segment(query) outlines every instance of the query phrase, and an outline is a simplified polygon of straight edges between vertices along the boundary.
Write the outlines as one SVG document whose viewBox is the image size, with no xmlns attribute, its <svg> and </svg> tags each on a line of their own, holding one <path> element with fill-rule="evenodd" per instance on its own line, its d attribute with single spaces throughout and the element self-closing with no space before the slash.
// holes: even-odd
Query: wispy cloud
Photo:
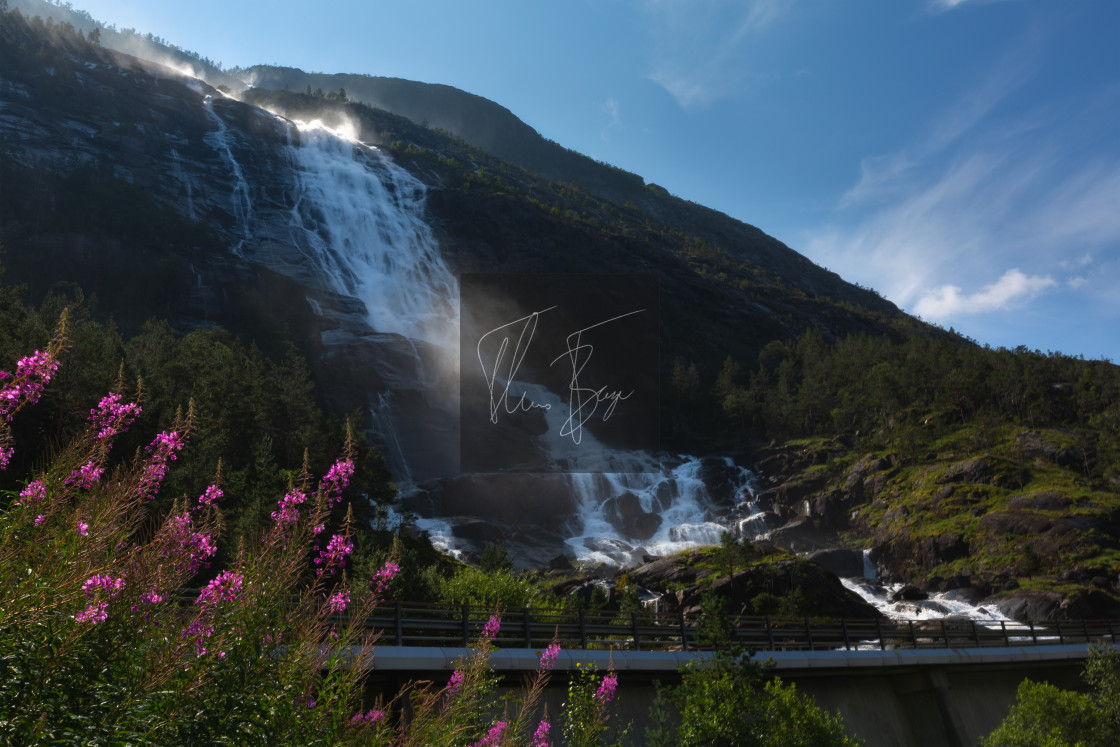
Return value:
<svg viewBox="0 0 1120 747">
<path fill-rule="evenodd" d="M 652 68 L 648 77 L 671 94 L 683 109 L 704 107 L 736 90 L 746 81 L 760 77 L 746 65 L 747 41 L 767 30 L 794 5 L 793 0 L 719 0 L 715 2 L 697 3 L 684 0 L 648 0 L 641 7 L 648 19 L 652 43 Z"/>
<path fill-rule="evenodd" d="M 900 151 L 866 158 L 860 163 L 860 177 L 856 184 L 843 195 L 839 206 L 846 207 L 887 194 L 895 194 L 900 180 L 904 179 L 913 169 L 953 147 L 995 111 L 999 105 L 1021 88 L 1037 70 L 1040 44 L 1036 33 L 1031 33 L 1014 46 L 980 81 L 961 96 L 946 110 L 934 118 L 912 145 Z"/>
<path fill-rule="evenodd" d="M 601 106 L 601 110 L 608 115 L 607 127 L 612 128 L 620 127 L 622 124 L 620 106 L 618 100 L 612 97 L 607 99 Z"/>
<path fill-rule="evenodd" d="M 946 12 L 960 7 L 966 5 L 978 5 L 1009 1 L 1007 0 L 930 0 L 928 7 L 933 12 Z"/>
<path fill-rule="evenodd" d="M 931 118 L 904 149 L 863 159 L 857 182 L 842 195 L 830 224 L 806 234 L 807 255 L 846 277 L 877 288 L 897 304 L 928 319 L 942 323 L 1041 304 L 1043 296 L 1092 298 L 1103 314 L 1120 302 L 1120 263 L 1110 260 L 1120 249 L 1120 148 L 1087 149 L 1083 143 L 1111 143 L 1107 134 L 1120 125 L 1120 109 L 1114 106 L 1116 88 L 1099 89 L 1087 98 L 1042 104 L 1028 96 L 1046 47 L 1045 32 L 1033 27 L 950 106 Z"/>
</svg>

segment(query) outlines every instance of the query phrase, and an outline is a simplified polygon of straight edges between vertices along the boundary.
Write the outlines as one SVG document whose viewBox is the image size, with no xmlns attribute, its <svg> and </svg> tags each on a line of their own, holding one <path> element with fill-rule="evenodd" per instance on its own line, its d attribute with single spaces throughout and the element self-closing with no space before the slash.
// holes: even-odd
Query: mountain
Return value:
<svg viewBox="0 0 1120 747">
<path fill-rule="evenodd" d="M 468 553 L 503 542 L 522 565 L 542 566 L 558 553 L 625 564 L 690 545 L 717 542 L 725 529 L 746 537 L 768 532 L 786 548 L 867 547 L 885 579 L 1024 596 L 1019 577 L 1037 573 L 1025 591 L 1045 595 L 1051 612 L 1083 591 L 1081 610 L 1105 610 L 1114 598 L 1120 518 L 1115 428 L 1120 419 L 1120 377 L 1115 366 L 1023 351 L 992 351 L 909 317 L 873 292 L 848 283 L 760 230 L 550 143 L 497 104 L 448 87 L 363 76 L 316 76 L 285 68 L 183 71 L 177 63 L 195 56 L 148 40 L 145 52 L 176 63 L 175 68 L 122 53 L 71 21 L 42 22 L 11 11 L 0 26 L 0 240 L 7 279 L 27 284 L 34 299 L 63 284 L 83 287 L 92 313 L 131 335 L 150 317 L 167 318 L 178 331 L 221 326 L 268 351 L 294 342 L 307 359 L 324 405 L 336 414 L 357 413 L 386 456 L 422 529 Z M 604 303 L 621 294 L 610 285 L 632 276 L 655 282 L 658 319 L 652 390 L 660 451 L 633 446 L 623 416 L 588 440 L 612 467 L 604 473 L 572 472 L 581 462 L 557 387 L 532 388 L 524 427 L 461 417 L 460 402 L 460 292 L 466 275 L 500 273 L 506 278 L 575 277 Z M 512 461 L 499 471 L 459 469 L 462 451 L 479 445 Z M 616 340 L 600 350 L 618 365 L 648 366 Z M 510 291 L 496 306 L 525 299 Z M 548 361 L 525 370 L 542 376 Z"/>
</svg>

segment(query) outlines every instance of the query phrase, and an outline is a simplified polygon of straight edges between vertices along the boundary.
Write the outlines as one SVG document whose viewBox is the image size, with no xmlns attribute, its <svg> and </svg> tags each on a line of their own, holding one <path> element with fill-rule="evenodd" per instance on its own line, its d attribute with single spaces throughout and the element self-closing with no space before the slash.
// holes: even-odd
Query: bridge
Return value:
<svg viewBox="0 0 1120 747">
<path fill-rule="evenodd" d="M 737 616 L 727 620 L 732 637 L 786 682 L 791 682 L 825 708 L 842 712 L 849 732 L 862 736 L 868 745 L 972 745 L 998 725 L 1014 701 L 1018 685 L 1025 676 L 1075 690 L 1082 685 L 1078 677 L 1090 643 L 1117 645 L 1120 620 L 1013 622 L 961 620 L 858 620 Z M 560 712 L 570 671 L 590 664 L 603 671 L 612 666 L 619 674 L 619 719 L 634 722 L 637 745 L 655 693 L 653 682 L 676 683 L 680 664 L 713 657 L 714 653 L 704 642 L 699 620 L 679 615 L 644 612 L 546 611 L 524 609 L 505 613 L 491 662 L 504 687 L 517 688 L 526 674 L 537 669 L 540 653 L 555 638 L 562 648 L 546 698 L 550 714 Z M 426 679 L 441 685 L 449 677 L 459 659 L 466 656 L 492 611 L 477 607 L 451 608 L 401 603 L 383 607 L 366 622 L 382 632 L 370 674 L 370 689 L 390 696 L 409 680 Z"/>
</svg>

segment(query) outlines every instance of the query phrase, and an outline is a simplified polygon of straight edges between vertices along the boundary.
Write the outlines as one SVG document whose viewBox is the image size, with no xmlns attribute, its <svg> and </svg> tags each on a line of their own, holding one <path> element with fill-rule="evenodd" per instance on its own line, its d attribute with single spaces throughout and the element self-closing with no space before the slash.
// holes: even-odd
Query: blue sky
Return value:
<svg viewBox="0 0 1120 747">
<path fill-rule="evenodd" d="M 566 3 L 340 0 L 317 4 L 248 0 L 157 3 L 146 0 L 73 0 L 99 20 L 152 33 L 232 67 L 273 62 L 321 72 L 365 73 L 447 84 L 496 100 L 553 141 L 645 176 L 675 193 L 755 225 L 847 279 L 874 288 L 905 310 L 994 346 L 1025 346 L 1120 362 L 1120 3 L 1113 0 L 570 0 Z"/>
</svg>

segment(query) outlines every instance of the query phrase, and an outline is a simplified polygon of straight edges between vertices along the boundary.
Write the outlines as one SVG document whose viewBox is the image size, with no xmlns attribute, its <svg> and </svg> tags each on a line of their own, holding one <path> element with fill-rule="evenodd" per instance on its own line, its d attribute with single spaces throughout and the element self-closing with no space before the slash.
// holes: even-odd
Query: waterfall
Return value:
<svg viewBox="0 0 1120 747">
<path fill-rule="evenodd" d="M 287 216 L 293 250 L 301 253 L 290 267 L 332 293 L 362 301 L 369 326 L 377 332 L 362 339 L 377 349 L 370 363 L 388 390 L 371 393 L 369 400 L 371 427 L 405 495 L 420 495 L 427 470 L 416 466 L 432 441 L 422 429 L 429 427 L 432 433 L 458 432 L 459 287 L 424 219 L 425 186 L 375 148 L 357 141 L 350 133 L 329 130 L 320 123 L 297 123 L 298 133 L 288 150 L 296 174 Z M 575 511 L 563 527 L 540 527 L 566 534 L 566 548 L 579 559 L 621 564 L 640 562 L 644 553 L 659 555 L 702 544 L 718 544 L 723 531 L 754 538 L 767 532 L 765 517 L 753 501 L 753 474 L 728 460 L 714 461 L 728 477 L 728 492 L 715 501 L 705 482 L 705 459 L 688 456 L 659 455 L 606 447 L 585 431 L 579 441 L 563 435 L 570 402 L 539 385 L 519 383 L 544 408 L 545 432 L 534 439 L 533 450 L 544 458 L 537 471 L 553 473 L 574 499 Z M 426 516 L 419 523 L 443 549 L 454 550 L 471 546 L 454 537 L 455 516 Z M 503 496 L 503 475 L 476 476 Z M 232 158 L 224 128 L 213 137 Z M 346 331 L 338 331 L 330 339 L 345 340 Z"/>
<path fill-rule="evenodd" d="M 869 548 L 864 550 L 862 554 L 863 566 L 863 577 L 871 581 L 878 581 L 878 573 L 870 557 L 871 549 Z"/>
<path fill-rule="evenodd" d="M 292 226 L 306 237 L 306 260 L 327 288 L 364 301 L 371 326 L 379 332 L 398 334 L 409 340 L 422 340 L 448 349 L 458 356 L 458 294 L 456 280 L 446 265 L 422 213 L 427 187 L 375 149 L 316 123 L 299 124 L 299 145 L 293 148 L 299 193 L 291 214 Z"/>
<path fill-rule="evenodd" d="M 231 195 L 231 205 L 236 224 L 240 230 L 241 238 L 235 250 L 241 256 L 245 242 L 252 238 L 253 208 L 249 187 L 241 167 L 234 154 L 227 125 L 213 108 L 212 96 L 204 97 L 205 110 L 215 123 L 217 129 L 208 133 L 204 138 L 205 142 L 219 152 L 233 177 L 233 187 Z"/>
</svg>

